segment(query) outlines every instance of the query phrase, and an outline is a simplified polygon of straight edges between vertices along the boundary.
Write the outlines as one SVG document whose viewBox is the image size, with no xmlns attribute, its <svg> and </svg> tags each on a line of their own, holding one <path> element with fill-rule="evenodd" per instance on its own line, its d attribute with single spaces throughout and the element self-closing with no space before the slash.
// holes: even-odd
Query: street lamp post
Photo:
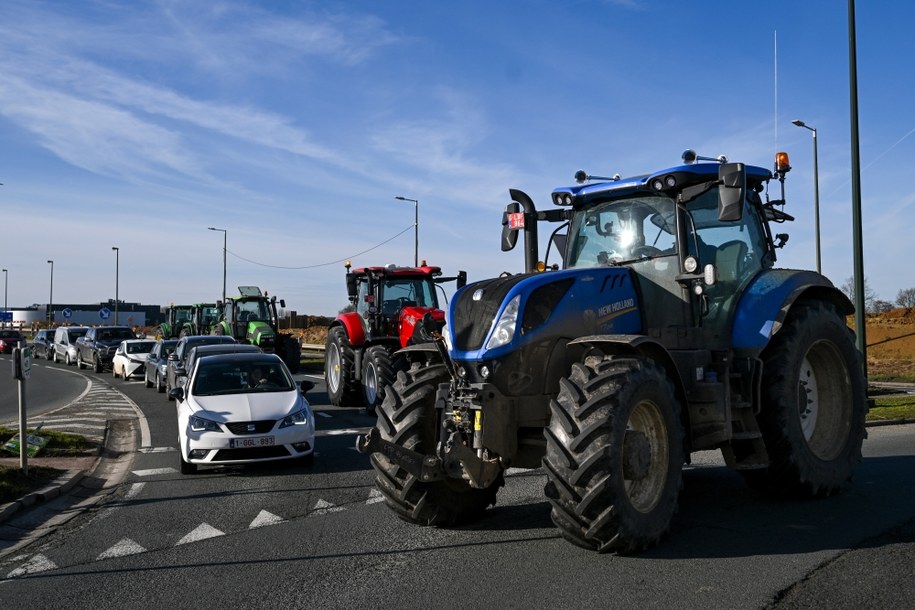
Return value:
<svg viewBox="0 0 915 610">
<path fill-rule="evenodd" d="M 414 203 L 415 211 L 414 227 L 415 231 L 415 243 L 414 262 L 414 266 L 418 267 L 419 260 L 418 257 L 418 241 L 419 233 L 418 226 L 419 228 L 418 219 L 418 200 L 404 197 L 402 196 L 395 196 L 395 199 Z"/>
<path fill-rule="evenodd" d="M 115 246 L 111 248 L 116 254 L 116 283 L 115 306 L 115 325 L 119 325 L 119 318 L 118 314 L 119 306 L 119 248 Z"/>
<path fill-rule="evenodd" d="M 4 311 L 8 311 L 7 293 L 8 285 L 8 269 L 1 269 L 4 274 Z"/>
<path fill-rule="evenodd" d="M 227 229 L 224 229 L 212 227 L 208 227 L 208 230 L 220 232 L 223 232 L 224 236 L 223 257 L 223 289 L 222 300 L 224 304 L 226 300 L 226 263 L 227 241 Z"/>
<path fill-rule="evenodd" d="M 805 124 L 801 119 L 797 119 L 791 122 L 797 126 L 808 129 L 812 132 L 813 146 L 814 152 L 813 156 L 814 176 L 814 195 L 815 199 L 814 203 L 815 219 L 816 257 L 816 269 L 818 273 L 822 273 L 821 266 L 820 226 L 819 217 L 819 201 L 818 178 L 817 129 Z"/>
<path fill-rule="evenodd" d="M 53 276 L 54 264 L 53 260 L 46 260 L 50 265 L 50 289 L 49 293 L 48 316 L 48 328 L 50 329 L 52 324 L 53 296 Z"/>
</svg>

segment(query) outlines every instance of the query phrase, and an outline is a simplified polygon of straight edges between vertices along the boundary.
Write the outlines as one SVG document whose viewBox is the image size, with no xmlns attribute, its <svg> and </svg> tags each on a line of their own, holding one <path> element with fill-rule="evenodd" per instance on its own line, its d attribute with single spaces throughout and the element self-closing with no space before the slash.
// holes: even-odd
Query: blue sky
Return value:
<svg viewBox="0 0 915 610">
<path fill-rule="evenodd" d="M 54 260 L 54 302 L 92 303 L 114 297 L 117 245 L 120 297 L 127 301 L 162 304 L 214 300 L 222 294 L 222 233 L 206 230 L 210 225 L 228 230 L 228 293 L 240 285 L 260 285 L 301 313 L 333 315 L 346 304 L 343 259 L 351 257 L 355 266 L 413 262 L 413 205 L 394 196 L 419 199 L 419 256 L 451 273 L 464 268 L 472 281 L 523 268 L 523 253 L 499 251 L 500 219 L 510 188 L 521 188 L 546 208 L 552 188 L 570 184 L 577 168 L 599 175 L 634 175 L 676 165 L 684 148 L 770 168 L 777 149 L 789 152 L 794 170 L 788 175 L 786 211 L 796 216 L 777 266 L 814 269 L 812 133 L 791 124 L 798 117 L 818 130 L 823 272 L 838 286 L 852 275 L 852 249 L 847 2 L 763 2 L 608 0 L 502 2 L 66 1 L 5 0 L 0 21 L 0 200 L 4 217 L 0 264 L 7 269 L 10 306 L 48 302 L 51 258 Z M 915 287 L 912 170 L 915 124 L 912 114 L 915 5 L 858 2 L 857 47 L 865 269 L 867 284 L 883 299 L 893 302 L 899 289 Z"/>
</svg>

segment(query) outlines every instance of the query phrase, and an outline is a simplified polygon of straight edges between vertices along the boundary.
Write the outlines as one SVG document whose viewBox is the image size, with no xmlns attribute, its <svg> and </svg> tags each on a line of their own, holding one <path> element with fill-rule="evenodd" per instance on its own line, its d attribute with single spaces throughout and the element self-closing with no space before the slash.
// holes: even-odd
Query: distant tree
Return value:
<svg viewBox="0 0 915 610">
<path fill-rule="evenodd" d="M 352 312 L 356 310 L 355 305 L 351 304 L 348 304 L 340 310 L 339 311 L 340 314 Z"/>
<path fill-rule="evenodd" d="M 877 293 L 868 285 L 866 277 L 864 279 L 864 290 L 865 312 L 870 313 L 876 313 L 875 307 L 875 303 L 878 299 Z M 853 277 L 848 277 L 839 289 L 854 302 L 855 298 L 855 286 Z"/>
<path fill-rule="evenodd" d="M 909 288 L 907 289 L 900 289 L 896 298 L 896 305 L 908 308 L 915 307 L 915 288 Z"/>
<path fill-rule="evenodd" d="M 893 303 L 884 300 L 876 299 L 873 303 L 869 313 L 883 313 L 893 309 Z"/>
</svg>

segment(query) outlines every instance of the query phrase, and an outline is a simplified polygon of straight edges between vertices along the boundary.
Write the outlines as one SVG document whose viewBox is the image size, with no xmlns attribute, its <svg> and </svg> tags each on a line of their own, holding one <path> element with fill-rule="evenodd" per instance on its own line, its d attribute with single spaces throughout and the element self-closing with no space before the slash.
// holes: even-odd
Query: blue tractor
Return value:
<svg viewBox="0 0 915 610">
<path fill-rule="evenodd" d="M 516 189 L 503 217 L 503 250 L 514 248 L 519 233 L 525 234 L 525 272 L 471 283 L 453 296 L 442 333 L 429 324 L 431 342 L 405 347 L 410 369 L 401 371 L 378 411 L 377 426 L 356 445 L 371 455 L 378 487 L 390 508 L 407 521 L 425 525 L 466 523 L 494 504 L 508 468 L 543 468 L 552 520 L 566 539 L 585 548 L 629 554 L 655 544 L 670 527 L 682 484 L 682 467 L 697 450 L 721 449 L 727 464 L 741 473 L 752 487 L 783 495 L 817 497 L 837 493 L 849 480 L 861 456 L 867 400 L 863 363 L 846 320 L 854 306 L 827 278 L 814 272 L 775 268 L 776 253 L 789 238 L 772 227 L 794 219 L 784 211 L 784 179 L 790 168 L 786 153 L 777 154 L 774 171 L 685 152 L 680 166 L 622 180 L 576 173 L 577 185 L 553 190 L 554 208 L 538 212 L 529 196 Z M 562 265 L 538 262 L 537 223 L 560 222 L 549 241 L 562 257 Z M 769 183 L 780 184 L 780 198 L 770 198 Z"/>
</svg>

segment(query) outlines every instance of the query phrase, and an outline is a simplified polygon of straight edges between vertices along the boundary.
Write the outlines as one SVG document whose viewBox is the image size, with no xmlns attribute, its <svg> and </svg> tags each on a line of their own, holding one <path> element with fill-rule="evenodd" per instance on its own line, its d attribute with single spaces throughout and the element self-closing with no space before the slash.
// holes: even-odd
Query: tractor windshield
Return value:
<svg viewBox="0 0 915 610">
<path fill-rule="evenodd" d="M 262 321 L 271 322 L 266 301 L 261 299 L 255 299 L 251 300 L 237 300 L 237 317 L 238 321 L 248 322 L 253 321 Z"/>
<path fill-rule="evenodd" d="M 433 308 L 438 308 L 436 296 L 432 283 L 428 278 L 422 277 L 409 278 L 389 277 L 384 280 L 382 297 L 382 313 L 386 315 L 396 315 L 403 307 L 413 306 Z"/>
<path fill-rule="evenodd" d="M 643 197 L 613 200 L 576 212 L 570 227 L 567 264 L 568 268 L 616 264 L 643 259 L 676 254 L 675 201 L 665 196 L 652 195 Z"/>
<path fill-rule="evenodd" d="M 178 310 L 175 310 L 175 322 L 186 322 L 191 320 L 191 311 L 187 309 L 182 309 Z"/>
</svg>

